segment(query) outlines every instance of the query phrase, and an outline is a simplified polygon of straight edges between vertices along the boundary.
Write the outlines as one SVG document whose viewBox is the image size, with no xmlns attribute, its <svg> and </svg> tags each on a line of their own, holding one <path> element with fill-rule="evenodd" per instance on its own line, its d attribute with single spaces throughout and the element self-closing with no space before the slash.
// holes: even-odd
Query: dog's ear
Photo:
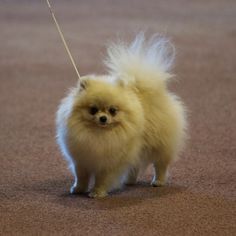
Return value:
<svg viewBox="0 0 236 236">
<path fill-rule="evenodd" d="M 120 78 L 117 78 L 117 84 L 121 87 L 126 88 L 124 87 L 128 87 L 134 83 L 135 79 L 133 76 L 123 76 L 125 75 L 121 76 Z"/>
<path fill-rule="evenodd" d="M 85 90 L 88 86 L 88 78 L 86 77 L 81 77 L 81 79 L 82 80 L 78 81 L 78 86 L 80 89 L 81 90 Z"/>
<path fill-rule="evenodd" d="M 126 81 L 125 81 L 122 79 L 117 79 L 117 85 L 119 85 L 121 87 L 125 87 L 126 85 Z"/>
<path fill-rule="evenodd" d="M 85 90 L 87 86 L 87 81 L 83 80 L 85 81 L 81 81 L 80 84 L 80 88 L 81 90 Z"/>
</svg>

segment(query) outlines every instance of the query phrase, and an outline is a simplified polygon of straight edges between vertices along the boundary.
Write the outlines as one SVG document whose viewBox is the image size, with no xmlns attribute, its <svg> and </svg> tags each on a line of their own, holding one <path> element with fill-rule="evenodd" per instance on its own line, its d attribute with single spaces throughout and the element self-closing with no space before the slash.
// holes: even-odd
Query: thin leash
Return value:
<svg viewBox="0 0 236 236">
<path fill-rule="evenodd" d="M 72 64 L 75 70 L 78 77 L 78 80 L 81 81 L 81 77 L 77 68 L 74 60 L 71 53 L 65 40 L 64 36 L 60 27 L 58 23 L 54 13 L 53 11 L 49 0 L 45 0 L 47 1 L 47 4 L 53 19 L 59 33 L 65 48 L 68 54 Z"/>
</svg>

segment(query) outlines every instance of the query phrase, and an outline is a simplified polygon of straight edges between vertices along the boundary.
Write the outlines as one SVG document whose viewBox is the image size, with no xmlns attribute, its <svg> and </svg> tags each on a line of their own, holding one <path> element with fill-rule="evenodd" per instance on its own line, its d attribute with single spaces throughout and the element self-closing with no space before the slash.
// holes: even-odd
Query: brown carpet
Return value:
<svg viewBox="0 0 236 236">
<path fill-rule="evenodd" d="M 128 40 L 142 28 L 149 33 L 161 32 L 171 37 L 177 49 L 177 60 L 175 70 L 178 81 L 171 84 L 171 89 L 181 96 L 189 108 L 190 138 L 187 146 L 179 161 L 172 166 L 168 186 L 161 188 L 149 188 L 150 171 L 145 174 L 137 186 L 127 187 L 122 191 L 102 200 L 95 200 L 79 196 L 71 196 L 68 191 L 72 181 L 72 177 L 55 143 L 54 118 L 58 103 L 68 89 L 76 83 L 76 76 L 66 54 L 44 1 L 4 0 L 0 3 L 0 163 L 0 235 L 157 235 L 236 235 L 236 193 L 235 189 L 236 171 L 236 125 L 236 5 L 236 1 L 204 0 L 197 1 L 181 0 L 165 1 L 145 0 L 51 1 L 82 74 L 94 72 L 104 73 L 101 59 L 105 52 L 105 46 L 109 40 L 116 39 L 118 35 Z"/>
</svg>

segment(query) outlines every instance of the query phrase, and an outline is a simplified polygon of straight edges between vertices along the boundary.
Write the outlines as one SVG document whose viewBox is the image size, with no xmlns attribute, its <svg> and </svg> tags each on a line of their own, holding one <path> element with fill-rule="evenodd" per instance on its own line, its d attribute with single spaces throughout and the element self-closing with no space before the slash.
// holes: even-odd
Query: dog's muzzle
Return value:
<svg viewBox="0 0 236 236">
<path fill-rule="evenodd" d="M 99 118 L 100 124 L 105 125 L 107 122 L 107 117 L 106 116 L 102 116 Z"/>
</svg>

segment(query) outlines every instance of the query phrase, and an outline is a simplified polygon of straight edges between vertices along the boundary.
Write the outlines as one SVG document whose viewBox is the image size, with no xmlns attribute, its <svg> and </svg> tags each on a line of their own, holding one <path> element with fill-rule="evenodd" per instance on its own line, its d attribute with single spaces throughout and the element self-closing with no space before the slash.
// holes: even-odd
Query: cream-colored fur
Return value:
<svg viewBox="0 0 236 236">
<path fill-rule="evenodd" d="M 152 182 L 153 187 L 163 185 L 166 181 L 167 168 L 172 161 L 176 159 L 184 143 L 186 125 L 184 108 L 180 99 L 167 90 L 167 81 L 171 76 L 168 71 L 172 63 L 173 57 L 171 53 L 173 48 L 166 40 L 155 36 L 146 42 L 144 36 L 140 33 L 131 45 L 126 45 L 122 43 L 112 45 L 108 50 L 108 58 L 105 62 L 109 69 L 109 75 L 103 76 L 90 75 L 82 78 L 82 82 L 76 88 L 72 89 L 68 96 L 62 101 L 57 113 L 57 136 L 59 145 L 70 166 L 75 178 L 75 182 L 71 189 L 72 193 L 87 192 L 91 176 L 95 176 L 95 183 L 90 193 L 90 197 L 104 197 L 110 189 L 120 183 L 123 175 L 130 169 L 127 182 L 135 183 L 139 169 L 143 163 L 153 163 L 156 173 Z M 106 122 L 100 122 L 105 117 Z"/>
</svg>

